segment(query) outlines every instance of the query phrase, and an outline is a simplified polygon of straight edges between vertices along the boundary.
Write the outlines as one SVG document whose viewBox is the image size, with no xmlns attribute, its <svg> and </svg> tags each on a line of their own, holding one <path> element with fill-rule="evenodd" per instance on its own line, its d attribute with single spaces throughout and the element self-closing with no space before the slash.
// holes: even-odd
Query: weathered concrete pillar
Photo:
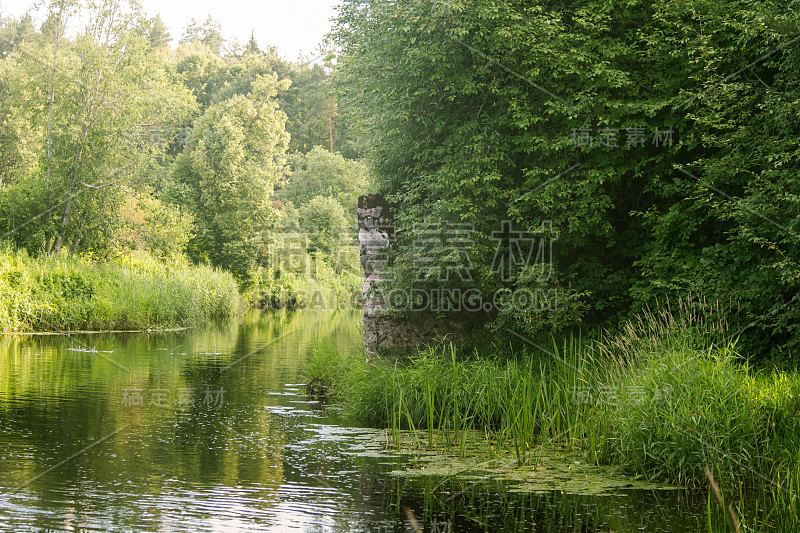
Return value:
<svg viewBox="0 0 800 533">
<path fill-rule="evenodd" d="M 459 342 L 474 336 L 480 331 L 485 318 L 479 309 L 446 312 L 425 308 L 405 310 L 402 314 L 390 311 L 381 291 L 381 285 L 385 280 L 384 274 L 389 264 L 391 253 L 397 244 L 393 207 L 379 195 L 370 194 L 359 197 L 358 214 L 360 257 L 365 277 L 363 289 L 363 333 L 367 358 L 378 356 L 411 356 L 421 347 L 433 341 L 444 339 Z"/>
<path fill-rule="evenodd" d="M 366 353 L 368 358 L 378 354 L 391 326 L 391 320 L 385 316 L 385 302 L 379 292 L 379 285 L 382 280 L 381 273 L 389 266 L 389 253 L 395 242 L 395 231 L 392 208 L 383 197 L 373 194 L 361 195 L 358 200 L 358 218 L 360 258 L 365 277 L 362 293 L 363 299 L 363 330 Z"/>
</svg>

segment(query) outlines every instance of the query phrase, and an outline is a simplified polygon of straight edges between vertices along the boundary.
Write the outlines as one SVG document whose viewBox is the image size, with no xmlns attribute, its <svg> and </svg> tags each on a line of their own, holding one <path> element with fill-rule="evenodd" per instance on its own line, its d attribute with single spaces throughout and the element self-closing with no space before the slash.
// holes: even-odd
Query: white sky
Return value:
<svg viewBox="0 0 800 533">
<path fill-rule="evenodd" d="M 178 1 L 164 0 L 140 0 L 144 10 L 150 17 L 160 13 L 173 39 L 172 44 L 176 45 L 183 33 L 183 29 L 193 17 L 201 24 L 210 15 L 221 24 L 223 36 L 228 39 L 233 37 L 243 45 L 249 40 L 252 30 L 261 48 L 276 45 L 285 59 L 294 60 L 302 52 L 310 57 L 331 26 L 330 20 L 335 14 L 334 6 L 338 4 L 338 0 L 260 0 L 256 1 L 234 0 L 182 0 Z M 0 0 L 0 14 L 21 16 L 34 5 L 34 0 Z M 35 20 L 41 20 L 41 12 L 31 11 Z"/>
</svg>

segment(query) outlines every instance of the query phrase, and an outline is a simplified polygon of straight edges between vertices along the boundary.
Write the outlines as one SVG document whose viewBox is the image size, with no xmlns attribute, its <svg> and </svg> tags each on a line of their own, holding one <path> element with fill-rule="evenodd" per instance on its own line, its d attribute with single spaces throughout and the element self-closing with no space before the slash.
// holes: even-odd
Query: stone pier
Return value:
<svg viewBox="0 0 800 533">
<path fill-rule="evenodd" d="M 464 341 L 481 330 L 482 320 L 478 313 L 454 312 L 407 311 L 402 314 L 390 313 L 381 289 L 385 279 L 384 274 L 397 244 L 393 207 L 380 195 L 371 194 L 358 197 L 358 218 L 360 257 L 365 277 L 363 289 L 363 333 L 367 359 L 377 356 L 390 357 L 412 356 L 426 344 L 443 339 L 458 342 Z"/>
</svg>

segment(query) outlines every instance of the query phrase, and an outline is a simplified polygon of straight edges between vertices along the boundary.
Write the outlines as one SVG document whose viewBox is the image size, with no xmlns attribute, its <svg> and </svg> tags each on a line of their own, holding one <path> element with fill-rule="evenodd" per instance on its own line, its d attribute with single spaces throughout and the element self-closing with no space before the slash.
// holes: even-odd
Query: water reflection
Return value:
<svg viewBox="0 0 800 533">
<path fill-rule="evenodd" d="M 587 497 L 515 494 L 496 484 L 465 485 L 457 480 L 411 479 L 389 475 L 405 458 L 386 451 L 386 436 L 378 430 L 349 427 L 334 409 L 324 409 L 304 396 L 299 383 L 308 350 L 319 338 L 329 339 L 345 351 L 360 348 L 360 311 L 307 310 L 300 312 L 251 313 L 239 321 L 179 332 L 57 336 L 0 336 L 0 525 L 14 531 L 408 531 L 409 509 L 424 531 L 614 531 L 695 529 L 703 522 L 704 496 L 696 501 L 684 495 L 632 494 L 616 497 Z"/>
</svg>

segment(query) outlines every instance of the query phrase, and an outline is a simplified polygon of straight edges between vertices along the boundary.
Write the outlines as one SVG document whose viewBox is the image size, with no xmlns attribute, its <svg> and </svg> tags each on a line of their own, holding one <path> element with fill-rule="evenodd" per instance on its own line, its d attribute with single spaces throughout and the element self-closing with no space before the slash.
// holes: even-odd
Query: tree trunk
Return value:
<svg viewBox="0 0 800 533">
<path fill-rule="evenodd" d="M 45 208 L 49 211 L 51 202 L 51 192 L 50 188 L 51 182 L 52 152 L 52 129 L 54 117 L 55 89 L 55 82 L 57 74 L 57 65 L 58 53 L 60 42 L 63 36 L 63 18 L 65 6 L 63 2 L 59 9 L 56 32 L 54 39 L 54 43 L 53 60 L 50 78 L 49 105 L 49 112 L 47 126 L 47 137 L 46 141 L 47 147 L 46 197 L 45 200 Z M 46 239 L 44 245 L 45 254 L 49 251 L 50 247 L 51 237 L 50 232 L 46 230 Z"/>
<path fill-rule="evenodd" d="M 60 225 L 61 227 L 56 230 L 57 234 L 50 253 L 51 257 L 57 258 L 63 245 L 63 238 L 70 221 L 72 212 L 74 206 L 76 195 L 72 193 L 68 199 L 62 216 Z"/>
<path fill-rule="evenodd" d="M 82 238 L 82 233 L 84 226 L 84 221 L 82 218 L 78 224 L 76 235 L 71 247 L 69 256 L 73 258 L 77 250 L 79 245 Z"/>
</svg>

